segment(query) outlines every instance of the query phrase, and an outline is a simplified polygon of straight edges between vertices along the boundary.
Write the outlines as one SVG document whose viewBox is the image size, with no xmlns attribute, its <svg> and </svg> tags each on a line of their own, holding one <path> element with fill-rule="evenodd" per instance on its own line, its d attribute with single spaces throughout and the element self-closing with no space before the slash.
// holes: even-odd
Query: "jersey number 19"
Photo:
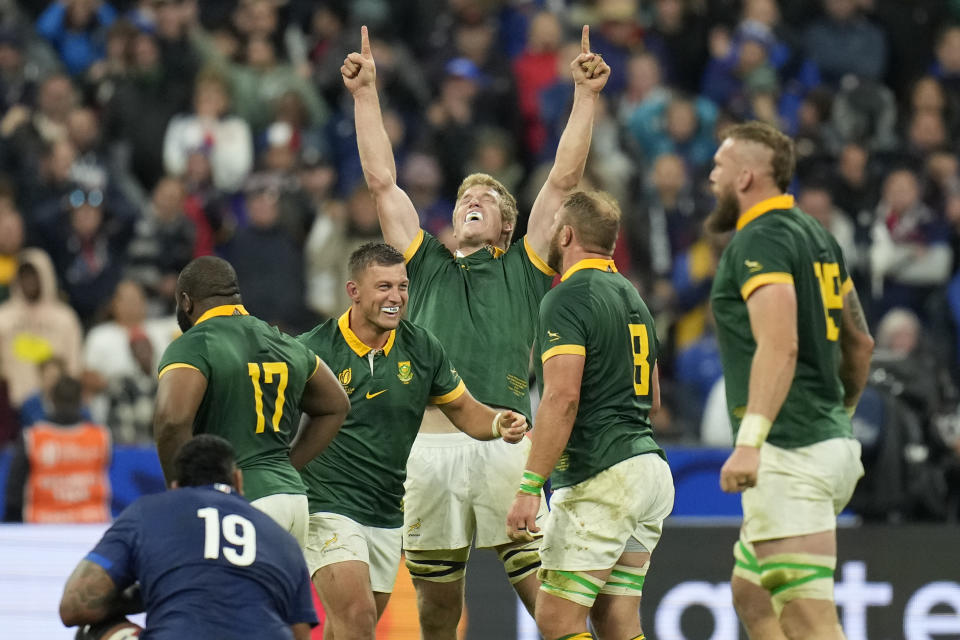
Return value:
<svg viewBox="0 0 960 640">
<path fill-rule="evenodd" d="M 223 558 L 235 566 L 249 566 L 254 562 L 256 555 L 256 530 L 252 522 L 246 518 L 237 514 L 228 514 L 223 517 L 221 522 L 219 510 L 213 507 L 197 509 L 197 517 L 203 519 L 205 527 L 204 548 L 204 559 L 218 559 L 222 548 Z M 231 546 L 221 545 L 221 530 L 223 539 Z"/>
</svg>

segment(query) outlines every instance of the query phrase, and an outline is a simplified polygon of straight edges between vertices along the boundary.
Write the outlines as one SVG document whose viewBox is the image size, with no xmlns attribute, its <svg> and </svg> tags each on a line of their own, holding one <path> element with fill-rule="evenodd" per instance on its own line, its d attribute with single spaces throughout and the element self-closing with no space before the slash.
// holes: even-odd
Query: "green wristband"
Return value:
<svg viewBox="0 0 960 640">
<path fill-rule="evenodd" d="M 541 489 L 546 481 L 544 477 L 531 471 L 525 470 L 521 482 L 519 489 L 520 494 L 521 493 L 540 497 Z"/>
</svg>

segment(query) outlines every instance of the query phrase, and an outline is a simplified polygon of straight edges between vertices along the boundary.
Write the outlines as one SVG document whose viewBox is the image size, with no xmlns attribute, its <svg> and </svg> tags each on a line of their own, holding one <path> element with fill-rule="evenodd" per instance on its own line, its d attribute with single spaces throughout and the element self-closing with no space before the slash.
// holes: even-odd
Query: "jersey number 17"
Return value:
<svg viewBox="0 0 960 640">
<path fill-rule="evenodd" d="M 263 411 L 263 389 L 261 385 L 261 377 L 265 385 L 276 383 L 276 394 L 273 399 L 274 407 L 272 418 L 272 425 L 275 432 L 279 433 L 285 399 L 285 392 L 288 382 L 289 373 L 287 364 L 283 362 L 269 362 L 259 363 L 249 362 L 248 367 L 248 373 L 251 379 L 254 390 L 255 409 L 257 418 L 256 433 L 263 433 L 265 428 L 265 419 Z"/>
</svg>

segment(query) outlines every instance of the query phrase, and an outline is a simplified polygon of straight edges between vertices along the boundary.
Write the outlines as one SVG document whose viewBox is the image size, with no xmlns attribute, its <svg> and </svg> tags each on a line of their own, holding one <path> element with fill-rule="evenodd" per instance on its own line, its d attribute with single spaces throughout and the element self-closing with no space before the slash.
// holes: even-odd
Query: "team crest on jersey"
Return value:
<svg viewBox="0 0 960 640">
<path fill-rule="evenodd" d="M 752 274 L 763 269 L 763 265 L 759 262 L 747 259 L 744 262 L 745 265 Z"/>
<path fill-rule="evenodd" d="M 413 376 L 412 369 L 410 361 L 402 361 L 398 363 L 398 379 L 405 384 L 407 384 L 412 380 Z"/>
<path fill-rule="evenodd" d="M 417 518 L 417 520 L 408 526 L 407 536 L 412 537 L 419 537 L 420 535 L 419 531 L 422 526 L 422 518 Z"/>
<path fill-rule="evenodd" d="M 338 375 L 338 380 L 344 389 L 347 394 L 351 394 L 354 390 L 354 388 L 349 386 L 352 379 L 352 368 L 348 368 L 341 371 Z"/>
<path fill-rule="evenodd" d="M 558 332 L 548 331 L 547 330 L 548 339 L 551 343 L 552 342 L 558 341 L 561 337 Z"/>
</svg>

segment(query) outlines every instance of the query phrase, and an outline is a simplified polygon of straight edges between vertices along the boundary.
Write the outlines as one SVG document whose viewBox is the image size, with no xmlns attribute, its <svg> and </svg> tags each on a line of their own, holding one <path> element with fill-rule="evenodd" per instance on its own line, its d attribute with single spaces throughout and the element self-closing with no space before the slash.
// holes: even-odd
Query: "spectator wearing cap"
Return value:
<svg viewBox="0 0 960 640">
<path fill-rule="evenodd" d="M 616 98 L 625 89 L 627 62 L 633 53 L 642 50 L 642 28 L 638 18 L 639 10 L 637 0 L 597 0 L 596 9 L 600 28 L 591 28 L 591 50 L 602 57 L 610 68 L 610 76 L 604 89 L 604 95 Z M 568 60 L 573 59 L 561 53 L 561 59 Z M 561 76 L 568 76 L 566 70 Z"/>
<path fill-rule="evenodd" d="M 239 117 L 228 114 L 230 99 L 227 81 L 220 73 L 212 69 L 208 69 L 198 74 L 194 87 L 193 113 L 177 115 L 168 124 L 163 143 L 163 153 L 164 167 L 169 174 L 180 177 L 186 173 L 189 155 L 198 152 L 205 154 L 209 159 L 213 183 L 216 188 L 227 193 L 233 193 L 241 188 L 253 165 L 253 153 L 252 136 L 248 123 Z"/>
<path fill-rule="evenodd" d="M 724 57 L 711 57 L 703 76 L 702 85 L 702 93 L 722 108 L 726 108 L 737 117 L 752 117 L 752 97 L 758 93 L 776 92 L 778 87 L 777 76 L 770 58 L 770 51 L 775 43 L 773 35 L 766 27 L 749 22 L 738 29 Z"/>
<path fill-rule="evenodd" d="M 804 37 L 804 52 L 806 57 L 817 65 L 824 80 L 833 86 L 838 86 L 842 78 L 849 74 L 864 80 L 882 81 L 886 70 L 887 56 L 887 45 L 884 33 L 862 15 L 857 0 L 823 0 L 825 16 L 812 24 L 807 30 Z"/>
<path fill-rule="evenodd" d="M 11 403 L 16 409 L 33 393 L 40 388 L 38 364 L 52 357 L 61 358 L 69 375 L 79 375 L 81 368 L 82 331 L 76 312 L 67 304 L 60 300 L 55 271 L 49 256 L 43 250 L 32 248 L 21 252 L 18 258 L 17 276 L 12 285 L 10 298 L 0 305 L 0 376 L 6 383 Z"/>
<path fill-rule="evenodd" d="M 51 3 L 39 17 L 37 23 L 37 32 L 51 44 L 58 53 L 66 69 L 73 75 L 78 75 L 84 72 L 94 63 L 105 56 L 106 29 L 116 20 L 116 12 L 110 4 L 102 0 L 58 0 Z"/>
</svg>

